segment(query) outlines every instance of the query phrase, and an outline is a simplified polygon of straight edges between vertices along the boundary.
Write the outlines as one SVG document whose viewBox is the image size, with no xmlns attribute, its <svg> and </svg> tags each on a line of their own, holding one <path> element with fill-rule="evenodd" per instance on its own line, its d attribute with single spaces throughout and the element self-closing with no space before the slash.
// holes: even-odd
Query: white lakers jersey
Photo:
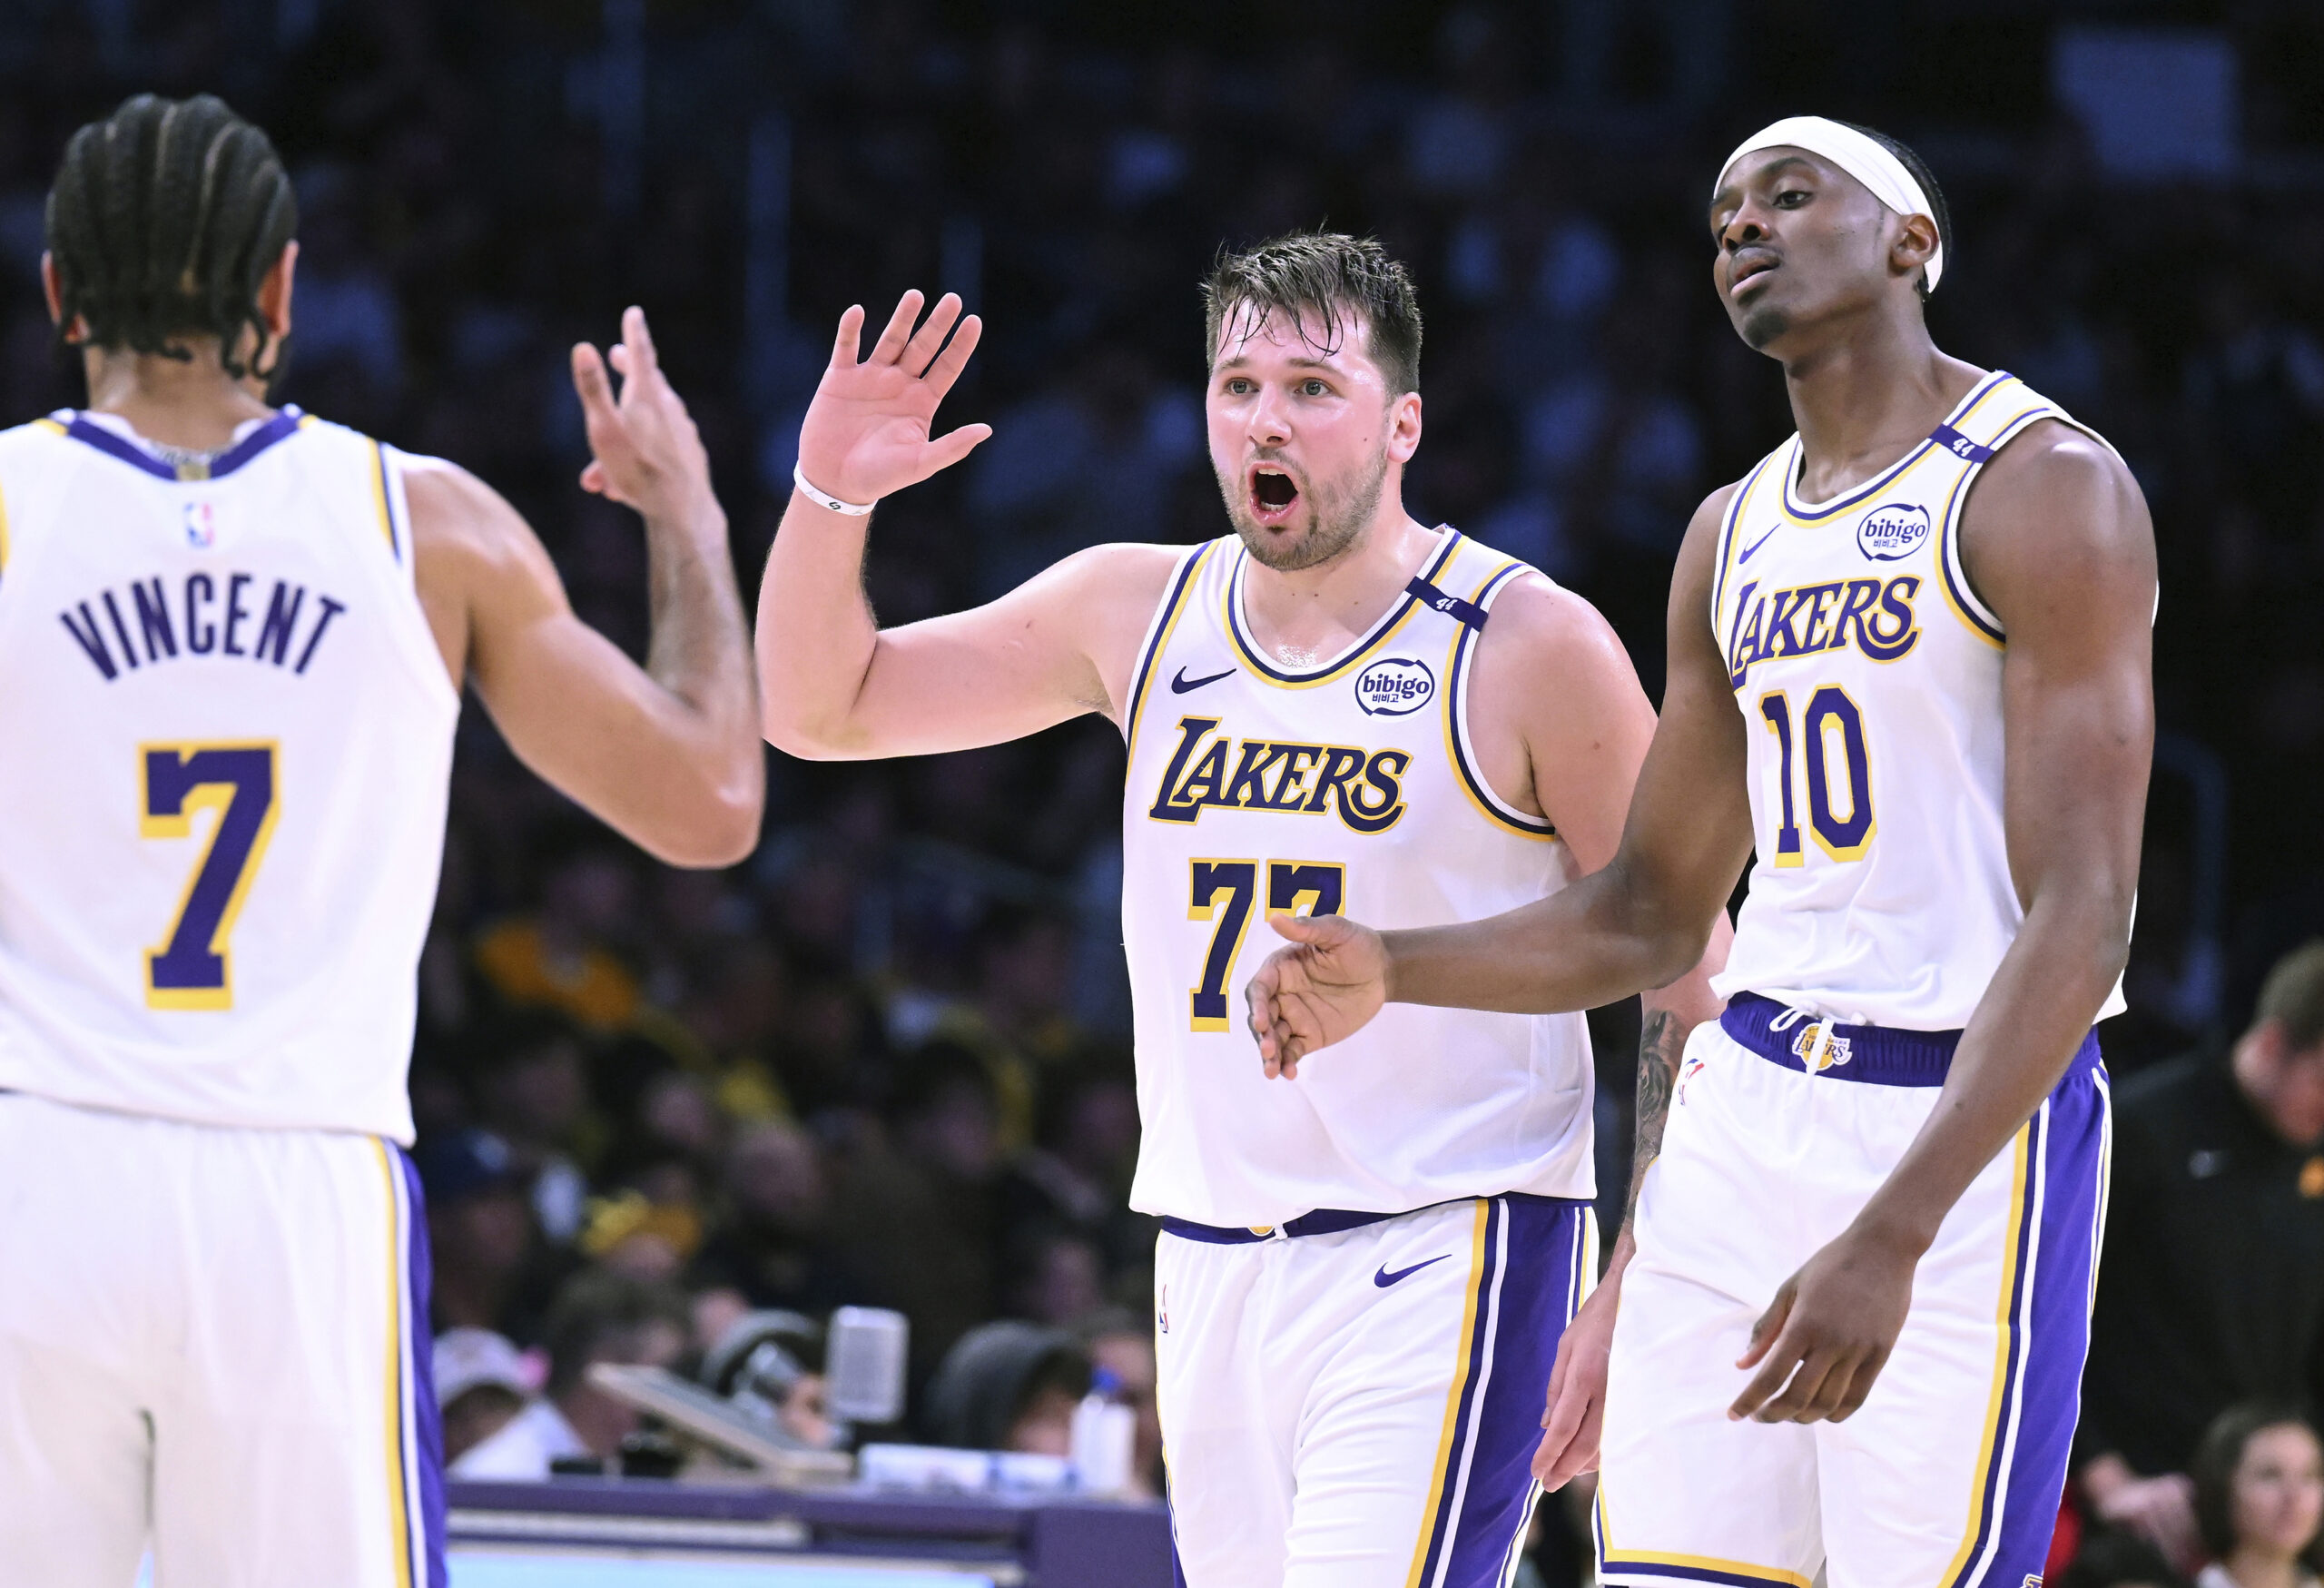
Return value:
<svg viewBox="0 0 2324 1588">
<path fill-rule="evenodd" d="M 1128 721 L 1124 913 L 1144 1138 L 1131 1202 L 1140 1210 L 1220 1226 L 1272 1226 L 1317 1208 L 1396 1213 L 1457 1198 L 1513 1191 L 1587 1198 L 1591 1193 L 1591 1054 L 1582 1015 L 1531 1016 L 1390 1004 L 1362 1031 L 1304 1065 L 1296 1081 L 1266 1080 L 1246 1021 L 1245 985 L 1277 941 L 1262 918 L 1276 913 L 1345 913 L 1382 928 L 1418 927 L 1487 916 L 1541 898 L 1571 880 L 1570 855 L 1548 823 L 1505 806 L 1480 776 L 1465 715 L 1468 666 L 1496 597 L 1525 567 L 1448 530 L 1413 587 L 1368 635 L 1329 663 L 1305 672 L 1278 666 L 1253 644 L 1242 607 L 1250 559 L 1231 536 L 1195 549 L 1181 565 L 1140 648 Z"/>
<path fill-rule="evenodd" d="M 1930 438 L 1876 478 L 1821 505 L 1797 499 L 1800 443 L 1797 434 L 1757 467 L 1736 493 L 1721 528 L 1711 616 L 1749 737 L 1748 779 L 1758 856 L 1727 965 L 1712 985 L 1722 996 L 1747 990 L 1851 1023 L 1946 1031 L 1965 1027 L 2024 919 L 2009 871 L 2004 821 L 2003 628 L 1965 579 L 1958 546 L 1962 508 L 1978 471 L 2005 442 L 2041 419 L 2077 422 L 2012 376 L 1997 372 L 1984 378 Z M 2118 983 L 2101 1016 L 2124 1009 Z"/>
<path fill-rule="evenodd" d="M 286 409 L 208 463 L 172 465 L 112 421 L 68 412 L 0 434 L 0 1087 L 73 1103 L 227 1125 L 343 1129 L 410 1139 L 405 1078 L 414 1018 L 416 967 L 438 880 L 457 696 L 417 598 L 399 455 L 365 437 Z"/>
</svg>

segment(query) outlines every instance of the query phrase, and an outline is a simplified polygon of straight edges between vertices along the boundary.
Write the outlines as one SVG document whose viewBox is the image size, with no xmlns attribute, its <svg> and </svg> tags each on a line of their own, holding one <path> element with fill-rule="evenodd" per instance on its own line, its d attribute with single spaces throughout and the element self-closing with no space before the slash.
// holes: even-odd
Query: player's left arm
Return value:
<svg viewBox="0 0 2324 1588">
<path fill-rule="evenodd" d="M 1514 581 L 1495 603 L 1472 680 L 1472 718 L 1506 712 L 1515 718 L 1531 800 L 1557 829 L 1580 875 L 1604 868 L 1618 851 L 1632 795 L 1656 727 L 1656 716 L 1618 636 L 1590 603 L 1535 576 Z M 1601 1281 L 1562 1336 L 1542 1419 L 1544 1436 L 1532 1465 L 1536 1478 L 1551 1490 L 1597 1465 L 1608 1356 L 1622 1278 L 1635 1247 L 1626 1218 Z M 1699 963 L 1675 981 L 1643 992 L 1633 1168 L 1628 1207 L 1659 1149 L 1682 1050 L 1695 1025 L 1717 1017 L 1723 1004 L 1708 984 L 1726 961 L 1733 932 L 1722 912 Z"/>
<path fill-rule="evenodd" d="M 2025 920 L 1963 1034 L 1933 1112 L 1907 1151 L 1849 1228 L 1786 1283 L 1755 1327 L 1742 1367 L 1759 1366 L 1729 1414 L 1766 1421 L 1841 1420 L 1862 1404 L 1905 1323 L 1915 1266 L 1956 1201 L 2055 1086 L 2122 972 L 2127 954 L 2153 734 L 2151 627 L 2158 583 L 2152 523 L 2138 488 L 2118 456 L 2071 427 L 2043 420 L 2004 449 L 1982 473 L 1964 513 L 1962 555 L 1972 586 L 2004 625 L 2004 822 L 2009 863 Z"/>
<path fill-rule="evenodd" d="M 537 774 L 660 860 L 677 866 L 724 866 L 745 856 L 758 840 L 765 770 L 751 648 L 728 544 L 726 518 L 712 488 L 707 457 L 685 408 L 661 372 L 643 312 L 630 308 L 610 361 L 623 381 L 617 396 L 602 357 L 587 343 L 573 350 L 573 373 L 593 454 L 581 485 L 640 513 L 647 543 L 652 630 L 643 667 L 574 613 L 548 552 L 516 509 L 481 479 L 440 460 L 416 464 L 406 472 L 419 595 L 455 686 L 471 683 L 516 755 Z"/>
</svg>

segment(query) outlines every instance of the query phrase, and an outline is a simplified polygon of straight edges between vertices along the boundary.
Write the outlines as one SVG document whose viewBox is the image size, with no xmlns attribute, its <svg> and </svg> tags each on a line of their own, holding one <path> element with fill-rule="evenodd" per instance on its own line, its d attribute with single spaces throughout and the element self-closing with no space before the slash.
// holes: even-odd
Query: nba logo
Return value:
<svg viewBox="0 0 2324 1588">
<path fill-rule="evenodd" d="M 207 501 L 190 501 L 183 504 L 182 522 L 187 544 L 195 549 L 209 549 L 214 546 L 216 536 L 214 505 Z"/>
</svg>

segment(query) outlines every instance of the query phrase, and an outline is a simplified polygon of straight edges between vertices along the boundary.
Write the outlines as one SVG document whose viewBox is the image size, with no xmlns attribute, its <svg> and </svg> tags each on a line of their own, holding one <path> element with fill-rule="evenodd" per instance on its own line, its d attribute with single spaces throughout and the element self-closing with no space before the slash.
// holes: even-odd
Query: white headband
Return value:
<svg viewBox="0 0 2324 1588">
<path fill-rule="evenodd" d="M 1924 190 L 1900 160 L 1878 141 L 1837 122 L 1818 116 L 1794 116 L 1777 121 L 1743 142 L 1720 167 L 1719 181 L 1746 153 L 1777 146 L 1796 147 L 1822 157 L 1854 177 L 1887 208 L 1901 215 L 1920 214 L 1936 220 Z M 1935 290 L 1945 261 L 1942 238 L 1925 268 L 1927 287 Z"/>
</svg>

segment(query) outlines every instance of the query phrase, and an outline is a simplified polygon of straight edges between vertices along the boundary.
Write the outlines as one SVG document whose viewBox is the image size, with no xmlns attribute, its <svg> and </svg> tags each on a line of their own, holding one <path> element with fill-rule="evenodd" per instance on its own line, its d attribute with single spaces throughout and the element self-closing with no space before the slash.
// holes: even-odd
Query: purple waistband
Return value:
<svg viewBox="0 0 2324 1588">
<path fill-rule="evenodd" d="M 1730 997 L 1719 1024 L 1732 1040 L 1769 1061 L 1791 1070 L 1868 1084 L 1906 1087 L 1943 1086 L 1961 1031 L 1926 1031 L 1831 1022 L 1757 993 L 1742 992 Z M 2094 1030 L 2083 1041 L 2068 1068 L 2069 1076 L 2091 1066 L 2099 1057 Z"/>
<path fill-rule="evenodd" d="M 1253 1244 L 1278 1238 L 1335 1234 L 1461 1201 L 1478 1199 L 1462 1198 L 1397 1212 L 1364 1212 L 1336 1209 L 1317 1209 L 1272 1227 L 1217 1227 L 1166 1216 L 1161 1220 L 1164 1232 L 1194 1240 L 1222 1245 Z M 1583 1199 L 1556 1198 L 1527 1193 L 1507 1192 L 1492 1198 L 1532 1204 L 1589 1206 Z"/>
</svg>

